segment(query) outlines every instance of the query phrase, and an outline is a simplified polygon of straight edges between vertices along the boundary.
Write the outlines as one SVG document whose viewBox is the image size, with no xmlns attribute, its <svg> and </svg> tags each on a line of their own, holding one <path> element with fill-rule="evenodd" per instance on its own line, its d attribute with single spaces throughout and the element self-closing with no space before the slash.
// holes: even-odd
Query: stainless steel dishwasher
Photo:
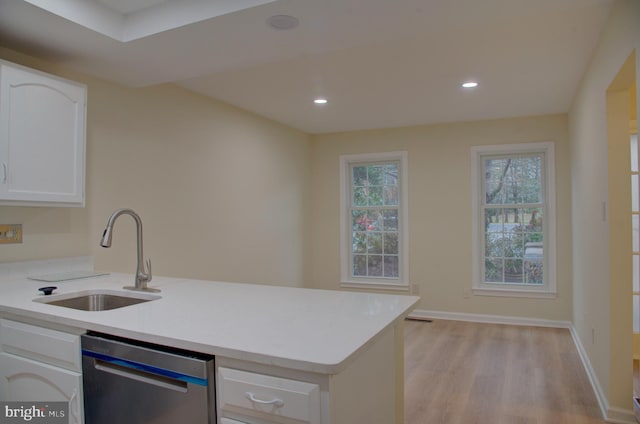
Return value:
<svg viewBox="0 0 640 424">
<path fill-rule="evenodd" d="M 85 422 L 89 424 L 115 423 L 132 424 L 140 424 L 215 423 L 214 362 L 213 356 L 160 346 L 94 333 L 81 336 Z"/>
</svg>

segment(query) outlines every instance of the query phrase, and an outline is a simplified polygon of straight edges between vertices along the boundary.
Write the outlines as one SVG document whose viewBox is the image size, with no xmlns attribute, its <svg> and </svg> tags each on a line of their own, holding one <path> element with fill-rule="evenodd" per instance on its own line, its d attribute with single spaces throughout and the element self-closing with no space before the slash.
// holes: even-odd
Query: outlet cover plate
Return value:
<svg viewBox="0 0 640 424">
<path fill-rule="evenodd" d="M 0 244 L 9 244 L 22 243 L 22 224 L 0 224 Z"/>
</svg>

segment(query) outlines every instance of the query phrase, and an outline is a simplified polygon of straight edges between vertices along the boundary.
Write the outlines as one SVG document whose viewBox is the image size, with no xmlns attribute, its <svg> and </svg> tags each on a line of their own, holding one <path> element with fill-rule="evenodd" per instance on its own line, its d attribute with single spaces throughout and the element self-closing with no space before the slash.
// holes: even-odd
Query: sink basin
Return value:
<svg viewBox="0 0 640 424">
<path fill-rule="evenodd" d="M 77 292 L 48 296 L 42 296 L 33 300 L 37 302 L 42 303 L 85 311 L 100 311 L 111 310 L 159 299 L 162 296 L 132 292 L 127 292 L 112 290 L 88 290 L 86 291 Z"/>
</svg>

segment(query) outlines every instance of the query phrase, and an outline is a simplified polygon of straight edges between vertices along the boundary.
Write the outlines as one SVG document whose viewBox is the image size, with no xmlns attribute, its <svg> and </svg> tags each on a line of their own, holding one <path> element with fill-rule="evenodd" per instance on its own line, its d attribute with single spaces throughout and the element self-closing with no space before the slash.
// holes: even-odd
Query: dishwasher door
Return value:
<svg viewBox="0 0 640 424">
<path fill-rule="evenodd" d="M 85 422 L 91 424 L 110 424 L 117 423 L 136 424 L 215 423 L 214 365 L 212 356 L 127 340 L 99 334 L 89 334 L 81 336 L 85 417 Z"/>
</svg>

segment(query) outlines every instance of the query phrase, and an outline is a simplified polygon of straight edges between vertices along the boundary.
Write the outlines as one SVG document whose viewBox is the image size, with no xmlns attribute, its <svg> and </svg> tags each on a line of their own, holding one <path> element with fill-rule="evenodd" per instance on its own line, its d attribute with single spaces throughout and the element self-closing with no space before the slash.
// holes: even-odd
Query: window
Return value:
<svg viewBox="0 0 640 424">
<path fill-rule="evenodd" d="M 482 146 L 472 148 L 473 224 L 473 269 L 474 275 L 473 288 L 475 294 L 510 295 L 540 297 L 554 296 L 555 292 L 555 268 L 554 151 L 552 143 L 528 143 L 516 145 Z"/>
<path fill-rule="evenodd" d="M 341 156 L 341 269 L 342 285 L 349 287 L 367 287 L 401 289 L 407 289 L 408 260 L 407 213 L 407 152 L 402 152 L 383 153 Z"/>
</svg>

